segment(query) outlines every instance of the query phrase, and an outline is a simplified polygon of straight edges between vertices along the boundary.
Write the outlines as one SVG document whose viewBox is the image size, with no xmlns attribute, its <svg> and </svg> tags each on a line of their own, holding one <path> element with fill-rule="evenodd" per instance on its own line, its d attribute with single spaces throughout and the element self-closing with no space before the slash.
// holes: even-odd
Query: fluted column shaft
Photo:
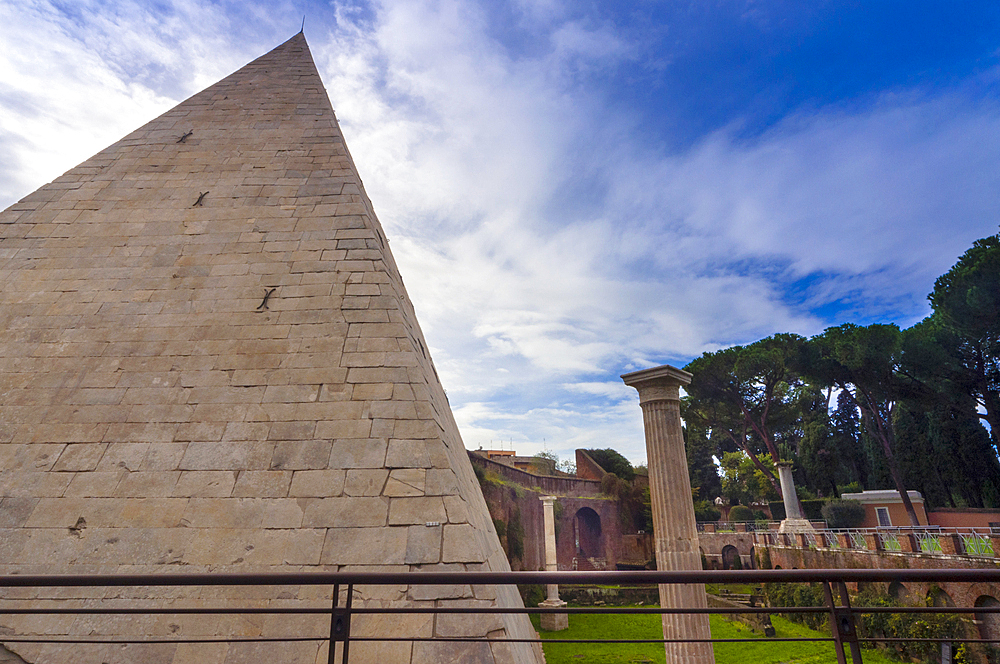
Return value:
<svg viewBox="0 0 1000 664">
<path fill-rule="evenodd" d="M 644 424 L 657 564 L 658 570 L 701 570 L 702 566 L 681 424 L 679 404 L 679 387 L 690 382 L 690 374 L 667 365 L 622 376 L 624 383 L 638 389 Z M 677 614 L 662 616 L 664 639 L 711 639 L 708 615 Z M 659 587 L 660 603 L 662 608 L 707 608 L 707 601 L 704 584 L 664 584 Z M 710 643 L 666 643 L 666 664 L 714 664 L 714 654 Z"/>
<path fill-rule="evenodd" d="M 551 572 L 558 572 L 554 509 L 555 496 L 545 496 L 541 498 L 543 505 L 543 516 L 545 551 L 545 570 Z M 547 584 L 547 599 L 551 601 L 559 601 L 558 584 Z"/>
</svg>

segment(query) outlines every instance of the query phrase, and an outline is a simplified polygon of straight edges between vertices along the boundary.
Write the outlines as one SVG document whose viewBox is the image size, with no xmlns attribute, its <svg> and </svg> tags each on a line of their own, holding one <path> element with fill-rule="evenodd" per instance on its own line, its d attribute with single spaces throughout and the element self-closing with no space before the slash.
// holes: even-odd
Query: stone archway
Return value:
<svg viewBox="0 0 1000 664">
<path fill-rule="evenodd" d="M 578 510 L 574 519 L 575 541 L 577 555 L 586 558 L 603 558 L 605 553 L 600 516 L 592 508 L 584 507 Z"/>
<path fill-rule="evenodd" d="M 742 568 L 738 549 L 734 546 L 730 545 L 726 545 L 722 550 L 721 554 L 722 558 L 722 569 L 726 570 L 733 569 L 740 569 Z"/>
<path fill-rule="evenodd" d="M 928 598 L 932 606 L 937 607 L 956 607 L 955 603 L 951 596 L 945 591 L 939 587 L 935 586 L 928 592 Z"/>
<path fill-rule="evenodd" d="M 888 585 L 887 594 L 896 601 L 903 601 L 909 598 L 909 591 L 904 584 L 898 581 L 893 581 Z"/>
<path fill-rule="evenodd" d="M 980 638 L 987 639 L 1000 639 L 1000 614 L 996 613 L 976 612 L 975 618 L 980 634 Z M 1000 602 L 995 597 L 988 595 L 981 595 L 975 600 L 975 608 L 989 608 L 1000 607 Z M 991 644 L 995 649 L 997 644 Z"/>
</svg>

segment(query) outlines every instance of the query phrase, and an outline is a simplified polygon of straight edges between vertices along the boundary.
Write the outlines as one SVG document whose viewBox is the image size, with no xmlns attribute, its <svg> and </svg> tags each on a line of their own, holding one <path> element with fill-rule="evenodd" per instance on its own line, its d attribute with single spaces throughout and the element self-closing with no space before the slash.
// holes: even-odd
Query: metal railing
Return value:
<svg viewBox="0 0 1000 664">
<path fill-rule="evenodd" d="M 0 615 L 12 616 L 126 616 L 139 621 L 139 616 L 170 615 L 311 615 L 328 619 L 328 627 L 317 633 L 297 633 L 289 622 L 291 633 L 280 635 L 231 634 L 202 637 L 175 634 L 127 637 L 90 630 L 85 634 L 51 633 L 51 627 L 27 634 L 6 629 L 0 641 L 9 644 L 123 644 L 294 643 L 308 641 L 329 644 L 328 663 L 348 664 L 351 643 L 379 642 L 540 643 L 711 643 L 756 641 L 751 638 L 717 639 L 562 639 L 373 635 L 352 634 L 352 619 L 372 615 L 448 614 L 471 615 L 566 613 L 570 614 L 815 614 L 827 616 L 830 637 L 769 638 L 776 642 L 816 641 L 832 643 L 839 663 L 863 664 L 861 643 L 1000 643 L 1000 639 L 979 636 L 904 639 L 858 635 L 857 619 L 864 614 L 972 614 L 978 621 L 1000 612 L 1000 605 L 959 607 L 852 607 L 847 583 L 1000 583 L 1000 571 L 973 569 L 931 570 L 838 570 L 656 571 L 606 572 L 465 572 L 194 574 L 0 576 Z M 821 583 L 825 605 L 806 607 L 675 608 L 639 607 L 523 607 L 426 605 L 388 606 L 377 602 L 354 604 L 356 586 L 447 586 L 531 584 L 676 584 L 707 583 L 718 584 Z M 174 607 L 150 597 L 149 588 L 190 587 L 273 588 L 255 593 L 235 593 L 244 605 L 211 606 L 209 600 L 200 599 L 197 606 Z M 288 602 L 262 603 L 260 597 L 280 598 L 276 586 L 317 589 L 330 588 L 330 592 L 312 592 L 313 597 L 327 597 L 325 604 L 304 599 L 292 607 Z M 82 594 L 92 598 L 79 606 L 67 606 L 75 588 L 87 588 Z M 95 589 L 142 588 L 138 593 L 112 592 L 107 600 Z"/>
<path fill-rule="evenodd" d="M 974 557 L 997 558 L 999 548 L 994 540 L 1000 541 L 1000 535 L 989 528 L 951 528 L 922 526 L 918 527 L 891 527 L 844 529 L 817 529 L 811 533 L 799 533 L 805 537 L 807 547 L 818 547 L 875 551 L 883 551 L 906 554 L 958 555 Z M 755 533 L 755 541 L 761 544 L 784 544 L 785 540 L 777 533 Z M 788 544 L 797 546 L 796 535 L 789 534 Z"/>
</svg>

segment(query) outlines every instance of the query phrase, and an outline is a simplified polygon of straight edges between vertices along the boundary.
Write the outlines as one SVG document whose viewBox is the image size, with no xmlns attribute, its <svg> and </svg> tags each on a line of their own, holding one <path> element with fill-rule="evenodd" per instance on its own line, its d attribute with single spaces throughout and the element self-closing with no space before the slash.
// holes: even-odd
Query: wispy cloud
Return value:
<svg viewBox="0 0 1000 664">
<path fill-rule="evenodd" d="M 640 33 L 582 17 L 557 0 L 523 0 L 503 9 L 532 39 L 531 48 L 518 50 L 502 39 L 488 6 L 460 0 L 408 0 L 308 7 L 307 36 L 366 185 L 387 233 L 469 448 L 510 439 L 526 454 L 549 448 L 567 457 L 575 446 L 615 447 L 637 462 L 643 460 L 641 416 L 634 393 L 619 382 L 618 373 L 664 362 L 680 364 L 705 351 L 783 331 L 814 333 L 840 315 L 910 321 L 923 315 L 926 290 L 975 238 L 995 232 L 1000 210 L 995 194 L 1000 184 L 1000 110 L 957 89 L 941 95 L 896 91 L 854 106 L 824 106 L 796 112 L 749 139 L 742 136 L 738 122 L 672 150 L 650 140 L 643 118 L 618 104 L 607 81 L 617 67 L 650 67 Z M 40 0 L 0 7 L 0 98 L 0 199 L 10 202 L 291 35 L 263 4 L 173 2 L 155 11 L 139 3 L 83 3 L 74 15 Z M 302 7 L 288 3 L 283 13 L 299 17 Z"/>
</svg>

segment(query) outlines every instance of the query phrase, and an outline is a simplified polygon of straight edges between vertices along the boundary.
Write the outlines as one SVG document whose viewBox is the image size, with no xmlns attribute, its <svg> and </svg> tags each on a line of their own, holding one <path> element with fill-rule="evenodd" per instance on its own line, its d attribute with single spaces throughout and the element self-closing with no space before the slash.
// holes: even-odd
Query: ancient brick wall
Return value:
<svg viewBox="0 0 1000 664">
<path fill-rule="evenodd" d="M 1000 566 L 1000 559 L 995 559 L 971 556 L 952 556 L 904 553 L 882 551 L 878 552 L 840 549 L 835 550 L 771 545 L 766 546 L 757 545 L 758 562 L 775 569 L 943 569 L 965 568 L 997 570 Z M 922 600 L 937 588 L 945 592 L 956 606 L 974 606 L 979 597 L 992 597 L 1000 600 L 1000 584 L 979 583 L 969 584 L 944 582 L 940 583 L 903 583 L 905 593 L 918 600 Z M 883 590 L 888 591 L 888 584 L 880 584 Z M 851 584 L 855 590 L 857 584 Z"/>
</svg>

